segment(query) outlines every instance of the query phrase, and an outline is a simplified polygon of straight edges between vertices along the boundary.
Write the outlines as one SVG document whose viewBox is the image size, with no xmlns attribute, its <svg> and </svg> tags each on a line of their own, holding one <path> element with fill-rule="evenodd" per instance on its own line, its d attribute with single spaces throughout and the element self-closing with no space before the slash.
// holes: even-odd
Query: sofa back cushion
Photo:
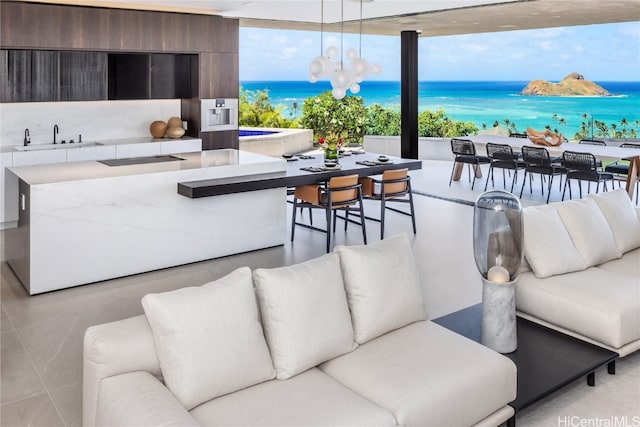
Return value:
<svg viewBox="0 0 640 427">
<path fill-rule="evenodd" d="M 619 258 L 622 254 L 618 248 L 610 227 L 605 217 L 593 199 L 585 198 L 558 203 L 554 204 L 577 250 L 589 266 L 595 266 L 610 260 Z"/>
<path fill-rule="evenodd" d="M 530 206 L 523 209 L 524 247 L 525 256 L 536 277 L 541 278 L 587 269 L 588 265 L 576 248 L 569 234 L 554 205 Z"/>
<path fill-rule="evenodd" d="M 422 290 L 417 269 L 410 244 L 405 234 L 399 234 L 370 245 L 354 246 L 337 246 L 334 251 L 339 254 L 355 335 L 356 342 L 362 344 L 385 333 L 414 322 L 426 319 Z"/>
<path fill-rule="evenodd" d="M 216 397 L 274 378 L 275 374 L 258 315 L 258 311 L 253 287 L 251 271 L 248 267 L 242 267 L 218 280 L 199 287 L 189 287 L 170 292 L 146 295 L 141 301 L 151 328 L 160 365 L 166 385 L 187 410 Z"/>
<path fill-rule="evenodd" d="M 618 249 L 621 253 L 625 253 L 636 248 L 640 247 L 640 221 L 635 208 L 625 189 L 617 189 L 617 190 L 595 194 L 590 194 L 588 197 L 594 200 L 603 214 L 613 234 Z"/>
<path fill-rule="evenodd" d="M 286 379 L 337 356 L 351 351 L 354 347 L 354 336 L 340 266 L 339 257 L 335 254 L 328 254 L 321 257 L 292 266 L 269 269 L 256 269 L 253 274 L 257 294 L 265 333 L 278 379 Z"/>
</svg>

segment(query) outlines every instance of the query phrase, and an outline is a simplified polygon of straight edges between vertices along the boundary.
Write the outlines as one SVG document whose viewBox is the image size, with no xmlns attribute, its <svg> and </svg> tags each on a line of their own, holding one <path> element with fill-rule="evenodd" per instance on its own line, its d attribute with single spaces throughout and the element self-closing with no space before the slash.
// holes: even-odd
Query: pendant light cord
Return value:
<svg viewBox="0 0 640 427">
<path fill-rule="evenodd" d="M 340 68 L 344 70 L 343 59 L 343 50 L 344 52 L 343 44 L 343 38 L 344 30 L 343 32 L 344 24 L 344 0 L 341 0 L 341 37 L 340 44 L 341 42 L 340 55 L 341 53 Z"/>
<path fill-rule="evenodd" d="M 362 27 L 363 7 L 363 0 L 360 0 L 360 13 L 359 32 L 359 57 L 362 58 Z"/>
</svg>

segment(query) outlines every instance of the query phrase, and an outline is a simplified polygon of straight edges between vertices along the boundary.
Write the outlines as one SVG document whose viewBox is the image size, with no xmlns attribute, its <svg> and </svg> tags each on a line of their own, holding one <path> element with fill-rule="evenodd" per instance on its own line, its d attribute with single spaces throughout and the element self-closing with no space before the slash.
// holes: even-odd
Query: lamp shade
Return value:
<svg viewBox="0 0 640 427">
<path fill-rule="evenodd" d="M 522 263 L 523 253 L 523 233 L 522 208 L 519 199 L 511 193 L 499 190 L 485 192 L 480 195 L 475 203 L 473 225 L 473 248 L 476 265 L 483 278 L 492 282 L 501 283 L 514 281 L 517 277 Z"/>
</svg>

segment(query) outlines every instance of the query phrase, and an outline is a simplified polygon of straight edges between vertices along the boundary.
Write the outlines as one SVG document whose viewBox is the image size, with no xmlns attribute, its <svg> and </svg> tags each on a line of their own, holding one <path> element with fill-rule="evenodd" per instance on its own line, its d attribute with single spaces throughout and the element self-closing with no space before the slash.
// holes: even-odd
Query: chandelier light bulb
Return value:
<svg viewBox="0 0 640 427">
<path fill-rule="evenodd" d="M 371 67 L 371 71 L 373 75 L 380 75 L 382 71 L 381 67 L 379 64 L 375 64 Z"/>
<path fill-rule="evenodd" d="M 337 66 L 337 64 L 332 61 L 327 57 L 323 56 L 322 56 L 320 57 L 319 57 L 323 65 L 323 69 L 321 73 L 319 75 L 320 78 L 324 78 L 328 77 L 336 70 Z"/>
<path fill-rule="evenodd" d="M 314 74 L 309 74 L 308 81 L 311 83 L 316 83 L 318 80 L 318 76 Z"/>
<path fill-rule="evenodd" d="M 320 75 L 324 72 L 324 64 L 322 60 L 320 58 L 322 57 L 315 57 L 317 58 L 313 59 L 309 65 L 309 72 L 313 75 L 319 76 Z"/>
<path fill-rule="evenodd" d="M 360 86 L 358 83 L 354 83 L 350 86 L 349 90 L 354 94 L 356 94 L 360 92 Z"/>
<path fill-rule="evenodd" d="M 346 58 L 349 60 L 353 60 L 357 58 L 358 57 L 358 53 L 356 49 L 352 48 L 349 48 L 345 53 Z"/>
<path fill-rule="evenodd" d="M 346 95 L 346 90 L 339 88 L 335 88 L 332 90 L 332 94 L 334 98 L 338 100 L 343 99 Z"/>
<path fill-rule="evenodd" d="M 339 88 L 346 91 L 346 90 L 350 85 L 351 81 L 351 77 L 347 71 L 341 68 L 334 73 L 331 79 L 331 83 L 333 88 Z"/>
<path fill-rule="evenodd" d="M 325 53 L 328 58 L 332 59 L 338 56 L 339 54 L 339 49 L 335 46 L 332 45 L 332 46 L 327 47 L 326 51 Z"/>
</svg>

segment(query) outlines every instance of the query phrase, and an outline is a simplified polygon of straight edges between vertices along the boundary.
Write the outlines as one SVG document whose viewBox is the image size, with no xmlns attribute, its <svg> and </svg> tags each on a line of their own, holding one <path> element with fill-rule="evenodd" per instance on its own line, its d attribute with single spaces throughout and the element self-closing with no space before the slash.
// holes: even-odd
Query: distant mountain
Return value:
<svg viewBox="0 0 640 427">
<path fill-rule="evenodd" d="M 533 80 L 521 91 L 520 95 L 551 96 L 612 96 L 609 92 L 597 84 L 585 79 L 583 75 L 575 72 L 566 76 L 563 80 L 558 83 L 554 83 L 544 80 Z"/>
</svg>

